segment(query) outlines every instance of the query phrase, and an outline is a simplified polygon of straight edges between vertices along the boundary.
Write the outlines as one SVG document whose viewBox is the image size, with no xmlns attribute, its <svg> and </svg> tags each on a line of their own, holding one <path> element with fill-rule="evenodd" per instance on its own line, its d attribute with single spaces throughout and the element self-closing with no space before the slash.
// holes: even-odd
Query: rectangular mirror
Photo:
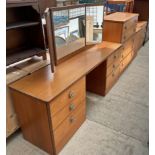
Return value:
<svg viewBox="0 0 155 155">
<path fill-rule="evenodd" d="M 52 26 L 53 30 L 53 39 L 54 43 L 55 53 L 56 62 L 74 53 L 85 46 L 86 41 L 85 34 L 86 33 L 85 30 L 85 20 L 86 16 L 85 13 L 86 13 L 85 9 L 85 5 L 80 5 L 76 6 L 70 6 L 54 8 L 51 9 Z"/>
<path fill-rule="evenodd" d="M 102 30 L 103 26 L 104 12 L 104 8 L 103 4 L 86 4 L 86 44 L 97 43 L 98 43 L 102 42 L 103 38 L 102 40 Z"/>
</svg>

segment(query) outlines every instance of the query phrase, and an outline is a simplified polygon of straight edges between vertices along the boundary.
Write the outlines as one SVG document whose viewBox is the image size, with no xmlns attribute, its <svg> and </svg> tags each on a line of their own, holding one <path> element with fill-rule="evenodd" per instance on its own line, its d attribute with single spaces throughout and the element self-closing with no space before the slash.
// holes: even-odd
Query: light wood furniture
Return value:
<svg viewBox="0 0 155 155">
<path fill-rule="evenodd" d="M 105 16 L 104 20 L 104 24 L 103 39 L 106 41 L 108 41 L 122 43 L 125 41 L 135 33 L 136 29 L 136 24 L 138 20 L 138 14 L 128 13 L 119 12 L 115 13 Z"/>
<path fill-rule="evenodd" d="M 117 81 L 123 72 L 129 64 L 134 57 L 133 50 L 133 36 L 126 41 L 124 45 L 123 45 L 117 50 L 110 55 L 101 65 L 97 67 L 91 72 L 87 75 L 87 90 L 100 95 L 105 96 L 110 90 Z M 95 78 L 95 82 L 91 82 L 94 80 Z"/>
<path fill-rule="evenodd" d="M 87 78 L 88 90 L 95 93 L 105 96 L 116 82 L 125 69 L 128 65 L 134 56 L 134 51 L 133 46 L 134 42 L 134 38 L 133 36 L 136 30 L 136 26 L 138 18 L 138 14 L 126 13 L 119 13 L 119 12 L 107 16 L 105 17 L 103 35 L 104 40 L 108 41 L 119 42 L 123 43 L 121 48 L 113 53 L 112 55 L 108 57 L 106 61 L 95 69 L 89 74 L 88 73 Z M 97 79 L 95 83 L 90 84 L 93 79 Z M 103 86 L 101 88 L 100 84 L 101 85 Z"/>
<path fill-rule="evenodd" d="M 134 0 L 107 0 L 107 7 L 109 3 L 110 4 L 124 4 L 126 8 L 125 7 L 125 12 L 131 12 L 132 14 L 134 5 Z M 106 8 L 106 14 L 108 14 L 108 10 Z"/>
<path fill-rule="evenodd" d="M 15 107 L 21 126 L 24 137 L 28 141 L 44 150 L 52 155 L 58 154 L 63 147 L 85 120 L 85 105 L 86 89 L 101 95 L 105 95 L 112 87 L 116 82 L 125 69 L 129 64 L 134 57 L 134 45 L 133 47 L 134 39 L 134 33 L 125 40 L 123 44 L 104 41 L 100 44 L 86 46 L 86 49 L 66 60 L 55 67 L 55 73 L 51 73 L 51 66 L 49 65 L 9 85 L 11 92 L 12 97 Z M 137 20 L 137 15 L 133 14 Z"/>
<path fill-rule="evenodd" d="M 96 67 L 104 62 L 112 53 L 120 48 L 122 44 L 106 42 L 102 42 L 104 43 L 93 46 L 88 46 L 86 50 L 78 54 L 56 66 L 55 73 L 51 73 L 51 67 L 49 66 L 43 68 L 37 71 L 10 85 L 12 97 L 15 107 L 21 126 L 23 134 L 25 139 L 49 153 L 52 154 L 57 154 L 80 126 L 85 119 L 85 103 L 86 85 L 85 76 L 90 72 Z"/>
<path fill-rule="evenodd" d="M 143 45 L 145 37 L 147 22 L 145 21 L 141 21 L 137 23 L 136 32 L 134 36 L 134 50 L 135 54 L 136 54 L 142 45 Z"/>
</svg>

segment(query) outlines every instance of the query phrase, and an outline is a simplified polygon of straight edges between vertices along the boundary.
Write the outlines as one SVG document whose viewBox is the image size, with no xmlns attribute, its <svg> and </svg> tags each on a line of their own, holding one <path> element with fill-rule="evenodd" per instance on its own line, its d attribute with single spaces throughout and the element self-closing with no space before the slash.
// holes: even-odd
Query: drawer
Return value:
<svg viewBox="0 0 155 155">
<path fill-rule="evenodd" d="M 114 84 L 117 79 L 119 76 L 120 71 L 119 70 L 119 66 L 114 70 L 115 71 L 111 73 L 106 79 L 106 92 L 108 92 Z"/>
<path fill-rule="evenodd" d="M 128 39 L 135 33 L 136 29 L 137 28 L 132 27 L 131 28 L 123 32 L 122 38 L 122 42 L 126 41 Z"/>
<path fill-rule="evenodd" d="M 50 103 L 50 111 L 52 116 L 53 116 L 58 112 L 63 109 L 66 105 L 71 105 L 69 104 L 73 103 L 77 104 L 83 101 L 86 97 L 86 90 L 85 77 L 81 79 L 76 82 L 62 93 L 57 97 Z"/>
<path fill-rule="evenodd" d="M 80 99 L 76 102 L 72 102 L 63 108 L 60 112 L 56 113 L 56 116 L 55 114 L 53 118 L 52 116 L 52 122 L 53 130 L 57 130 L 55 129 L 65 120 L 67 116 L 73 113 L 74 113 L 74 112 L 76 109 L 77 108 L 80 106 L 81 102 L 81 99 Z M 84 101 L 85 100 L 82 101 L 83 103 Z"/>
<path fill-rule="evenodd" d="M 117 63 L 117 61 L 120 61 L 120 56 L 122 52 L 123 48 L 122 50 L 122 47 L 118 49 L 118 50 L 108 57 L 107 62 L 107 67 L 114 63 Z"/>
<path fill-rule="evenodd" d="M 123 32 L 129 30 L 131 28 L 136 28 L 137 23 L 138 19 L 138 17 L 134 17 L 136 18 L 133 18 L 123 24 Z"/>
<path fill-rule="evenodd" d="M 106 73 L 106 77 L 108 77 L 111 73 L 115 71 L 115 69 L 119 66 L 120 62 L 120 59 L 116 59 L 119 61 L 116 61 L 110 65 L 107 69 Z"/>
<path fill-rule="evenodd" d="M 123 71 L 128 65 L 132 59 L 133 55 L 133 53 L 131 51 L 126 58 L 121 62 L 119 67 L 120 69 L 120 73 L 124 72 Z"/>
<path fill-rule="evenodd" d="M 56 149 L 56 153 L 58 153 L 63 147 L 67 142 L 73 135 L 76 131 L 81 125 L 84 121 L 86 117 L 85 104 L 85 102 L 84 102 L 82 103 L 81 103 L 79 107 L 75 110 L 75 112 L 69 115 L 62 123 L 54 132 L 54 137 Z"/>
<path fill-rule="evenodd" d="M 125 42 L 124 41 L 123 48 L 123 52 L 121 54 L 120 61 L 121 61 L 133 50 L 134 42 L 134 37 L 131 37 L 130 39 Z"/>
</svg>

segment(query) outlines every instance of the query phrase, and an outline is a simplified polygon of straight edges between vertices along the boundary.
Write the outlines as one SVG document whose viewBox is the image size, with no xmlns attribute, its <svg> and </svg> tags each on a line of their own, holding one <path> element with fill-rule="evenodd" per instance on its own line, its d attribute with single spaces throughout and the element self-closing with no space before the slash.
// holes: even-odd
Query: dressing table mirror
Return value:
<svg viewBox="0 0 155 155">
<path fill-rule="evenodd" d="M 85 5 L 77 5 L 75 6 L 67 6 L 63 7 L 51 8 L 49 10 L 50 14 L 51 26 L 46 29 L 51 29 L 51 33 L 53 40 L 54 41 L 47 39 L 50 40 L 48 41 L 53 43 L 53 47 L 50 48 L 54 51 L 53 57 L 54 56 L 55 61 L 55 65 L 57 65 L 57 64 L 71 55 L 72 55 L 80 50 L 80 49 L 85 47 L 86 40 L 85 35 L 85 13 L 86 13 L 85 9 Z M 47 25 L 48 27 L 48 23 L 47 21 Z"/>
<path fill-rule="evenodd" d="M 103 25 L 104 12 L 104 8 L 103 4 L 86 4 L 86 44 L 97 43 L 98 43 L 102 42 L 103 38 L 102 40 L 102 33 L 103 35 L 102 31 Z"/>
</svg>

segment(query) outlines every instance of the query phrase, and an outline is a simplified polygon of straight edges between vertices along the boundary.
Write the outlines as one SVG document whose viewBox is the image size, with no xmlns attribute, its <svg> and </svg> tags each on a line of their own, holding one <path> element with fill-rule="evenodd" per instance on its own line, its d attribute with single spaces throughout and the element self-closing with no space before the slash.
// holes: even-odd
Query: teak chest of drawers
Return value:
<svg viewBox="0 0 155 155">
<path fill-rule="evenodd" d="M 121 12 L 118 12 L 105 16 L 104 21 L 104 25 L 103 38 L 105 41 L 109 41 L 113 42 L 122 43 L 125 41 L 134 34 L 136 30 L 136 26 L 138 19 L 138 14 L 128 13 Z"/>
</svg>

